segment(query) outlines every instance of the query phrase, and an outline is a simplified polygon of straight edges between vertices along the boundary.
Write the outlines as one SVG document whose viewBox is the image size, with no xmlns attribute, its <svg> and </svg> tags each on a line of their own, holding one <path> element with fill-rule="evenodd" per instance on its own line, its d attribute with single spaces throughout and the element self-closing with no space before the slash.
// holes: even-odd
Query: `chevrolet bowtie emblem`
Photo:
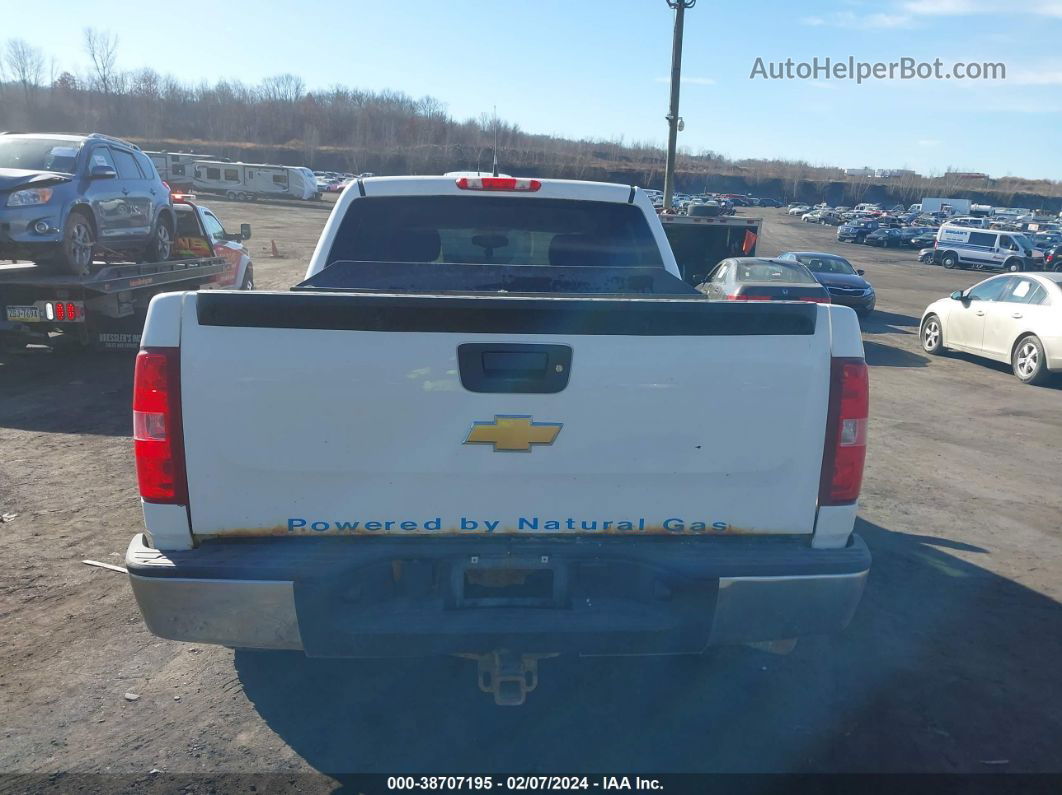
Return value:
<svg viewBox="0 0 1062 795">
<path fill-rule="evenodd" d="M 562 423 L 534 422 L 530 416 L 495 415 L 493 422 L 474 422 L 463 444 L 492 444 L 495 452 L 530 452 L 534 444 L 552 445 L 562 428 Z"/>
</svg>

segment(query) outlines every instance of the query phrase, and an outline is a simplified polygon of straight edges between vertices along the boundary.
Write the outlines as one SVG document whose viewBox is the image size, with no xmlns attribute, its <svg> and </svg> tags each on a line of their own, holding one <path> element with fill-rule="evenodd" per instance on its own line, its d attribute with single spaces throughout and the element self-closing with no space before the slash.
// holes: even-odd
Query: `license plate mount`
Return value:
<svg viewBox="0 0 1062 795">
<path fill-rule="evenodd" d="M 461 608 L 498 607 L 528 607 L 551 608 L 564 607 L 567 601 L 568 582 L 567 567 L 552 563 L 547 556 L 529 559 L 499 558 L 486 558 L 471 556 L 466 562 L 453 567 L 452 592 L 455 606 Z"/>
</svg>

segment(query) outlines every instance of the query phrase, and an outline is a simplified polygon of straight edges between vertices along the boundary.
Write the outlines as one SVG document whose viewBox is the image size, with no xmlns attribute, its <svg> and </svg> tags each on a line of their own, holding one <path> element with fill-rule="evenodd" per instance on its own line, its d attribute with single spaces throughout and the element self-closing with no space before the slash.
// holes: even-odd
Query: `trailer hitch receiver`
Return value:
<svg viewBox="0 0 1062 795">
<path fill-rule="evenodd" d="M 518 654 L 505 650 L 496 650 L 489 653 L 475 656 L 477 663 L 477 679 L 479 687 L 483 692 L 493 694 L 496 705 L 511 706 L 518 706 L 525 703 L 527 694 L 535 689 L 538 685 L 537 661 L 544 657 L 555 656 L 550 654 Z"/>
</svg>

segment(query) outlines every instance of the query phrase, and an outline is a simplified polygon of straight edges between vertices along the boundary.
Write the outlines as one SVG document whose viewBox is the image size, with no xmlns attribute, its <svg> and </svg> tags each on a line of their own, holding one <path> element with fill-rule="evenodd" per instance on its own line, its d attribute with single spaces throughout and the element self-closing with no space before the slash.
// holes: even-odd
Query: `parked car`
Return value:
<svg viewBox="0 0 1062 795">
<path fill-rule="evenodd" d="M 837 238 L 838 242 L 852 242 L 861 244 L 865 242 L 867 236 L 881 227 L 880 221 L 864 219 L 862 220 L 853 220 L 838 227 Z"/>
<path fill-rule="evenodd" d="M 904 245 L 904 241 L 901 229 L 882 226 L 866 235 L 863 242 L 867 245 L 878 246 L 885 248 L 892 247 L 900 247 Z"/>
<path fill-rule="evenodd" d="M 800 219 L 806 223 L 819 223 L 821 217 L 823 212 L 821 209 L 817 209 L 804 213 Z"/>
<path fill-rule="evenodd" d="M 795 261 L 805 266 L 816 280 L 825 287 L 829 294 L 832 303 L 852 307 L 860 317 L 867 317 L 873 310 L 876 303 L 876 294 L 872 286 L 864 277 L 864 271 L 855 269 L 849 261 L 844 258 L 834 254 L 818 252 L 785 252 L 776 258 L 785 261 Z"/>
<path fill-rule="evenodd" d="M 1011 364 L 1014 373 L 1023 383 L 1038 384 L 1046 382 L 1052 373 L 1062 370 L 1062 273 L 1041 274 L 1002 274 L 983 281 L 966 290 L 959 290 L 929 305 L 923 314 L 920 329 L 921 345 L 928 354 L 940 354 L 946 349 L 953 349 Z"/>
<path fill-rule="evenodd" d="M 775 208 L 779 208 L 783 205 L 779 200 L 768 198 L 760 198 L 758 206 L 763 207 Z"/>
<path fill-rule="evenodd" d="M 919 261 L 925 264 L 939 264 L 936 254 L 937 254 L 936 249 L 931 247 L 923 248 L 919 251 L 919 255 L 918 257 Z"/>
<path fill-rule="evenodd" d="M 698 287 L 712 300 L 742 301 L 796 300 L 831 303 L 830 295 L 805 266 L 797 261 L 751 257 L 728 258 L 719 263 L 708 276 L 706 282 Z"/>
<path fill-rule="evenodd" d="M 140 262 L 155 262 L 170 259 L 175 225 L 170 193 L 150 159 L 135 144 L 100 134 L 22 134 L 0 133 L 0 259 L 30 259 L 64 274 L 87 275 L 96 256 L 105 248 L 109 256 Z"/>
<path fill-rule="evenodd" d="M 907 240 L 907 244 L 913 247 L 923 248 L 932 246 L 936 239 L 936 229 L 929 227 L 914 226 L 909 228 L 912 232 L 910 236 Z"/>
<path fill-rule="evenodd" d="M 838 226 L 843 223 L 843 218 L 841 214 L 834 210 L 822 210 L 819 215 L 818 222 L 822 225 L 829 225 Z"/>
<path fill-rule="evenodd" d="M 1062 244 L 1045 252 L 1044 257 L 1044 270 L 1062 272 Z"/>
<path fill-rule="evenodd" d="M 803 214 L 808 212 L 811 208 L 807 205 L 800 204 L 792 207 L 788 210 L 788 215 L 793 216 L 803 215 Z"/>
</svg>

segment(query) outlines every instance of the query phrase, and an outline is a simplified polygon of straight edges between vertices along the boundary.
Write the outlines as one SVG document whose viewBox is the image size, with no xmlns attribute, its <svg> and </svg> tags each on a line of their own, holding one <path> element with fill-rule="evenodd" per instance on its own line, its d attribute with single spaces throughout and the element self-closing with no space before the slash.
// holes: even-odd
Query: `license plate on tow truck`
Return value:
<svg viewBox="0 0 1062 795">
<path fill-rule="evenodd" d="M 11 321 L 37 322 L 41 320 L 41 313 L 38 307 L 30 305 L 31 306 L 10 306 L 6 307 L 6 320 Z"/>
</svg>

